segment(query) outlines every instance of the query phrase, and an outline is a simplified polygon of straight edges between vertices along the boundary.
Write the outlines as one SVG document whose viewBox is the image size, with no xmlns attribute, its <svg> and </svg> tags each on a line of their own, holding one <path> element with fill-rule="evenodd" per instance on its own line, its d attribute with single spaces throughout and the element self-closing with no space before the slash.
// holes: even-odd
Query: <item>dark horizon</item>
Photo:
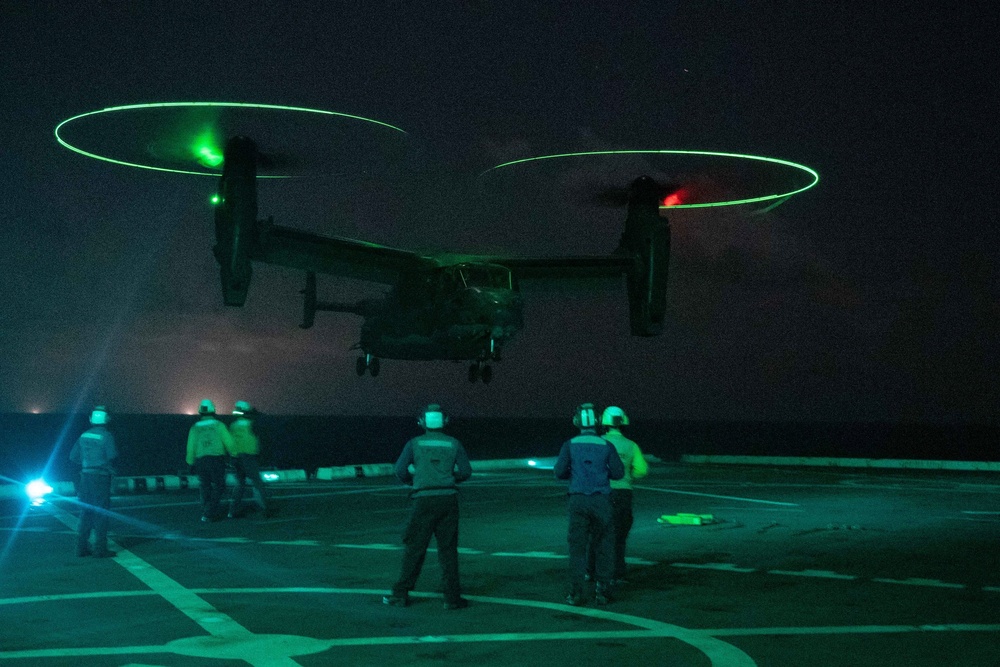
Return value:
<svg viewBox="0 0 1000 667">
<path fill-rule="evenodd" d="M 1000 434 L 997 424 L 807 423 L 637 420 L 625 430 L 645 452 L 665 462 L 676 462 L 684 454 L 705 454 L 847 458 L 1000 461 L 1000 453 L 995 446 Z M 393 462 L 408 439 L 422 432 L 414 417 L 261 415 L 256 422 L 262 439 L 266 464 L 283 470 Z M 74 479 L 77 469 L 68 462 L 68 453 L 79 434 L 89 426 L 86 414 L 66 415 L 0 414 L 0 440 L 6 444 L 0 455 L 0 474 L 16 479 L 48 469 L 64 480 Z M 470 417 L 452 419 L 445 430 L 464 442 L 471 458 L 479 460 L 557 456 L 561 443 L 578 432 L 566 417 L 520 419 Z M 109 426 L 120 447 L 119 473 L 126 476 L 176 474 L 185 470 L 184 455 L 188 430 L 197 417 L 188 415 L 113 415 Z"/>
</svg>

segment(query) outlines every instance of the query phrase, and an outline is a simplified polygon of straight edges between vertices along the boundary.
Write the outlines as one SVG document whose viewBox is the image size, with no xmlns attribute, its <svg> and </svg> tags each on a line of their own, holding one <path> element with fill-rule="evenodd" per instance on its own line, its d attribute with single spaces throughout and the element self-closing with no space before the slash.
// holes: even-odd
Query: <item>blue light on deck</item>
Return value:
<svg viewBox="0 0 1000 667">
<path fill-rule="evenodd" d="M 29 482 L 25 487 L 26 492 L 30 500 L 32 505 L 37 506 L 45 503 L 45 496 L 52 492 L 53 488 L 41 478 L 39 478 Z"/>
</svg>

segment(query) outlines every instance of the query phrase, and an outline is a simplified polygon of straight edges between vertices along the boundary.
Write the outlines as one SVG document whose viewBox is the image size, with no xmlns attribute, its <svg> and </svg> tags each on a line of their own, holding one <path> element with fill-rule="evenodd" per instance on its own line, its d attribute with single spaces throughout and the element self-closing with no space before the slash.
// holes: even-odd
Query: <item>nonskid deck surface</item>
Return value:
<svg viewBox="0 0 1000 667">
<path fill-rule="evenodd" d="M 480 472 L 461 488 L 460 567 L 468 609 L 443 610 L 433 544 L 409 608 L 388 607 L 380 602 L 398 574 L 408 491 L 388 477 L 279 484 L 272 488 L 279 513 L 201 524 L 196 490 L 114 497 L 113 559 L 74 556 L 75 504 L 68 498 L 33 508 L 13 499 L 0 502 L 0 619 L 0 665 L 196 665 L 647 664 L 735 667 L 801 665 L 907 667 L 1000 665 L 1000 480 L 973 474 L 832 472 L 769 468 L 656 465 L 635 491 L 635 524 L 629 541 L 629 579 L 610 606 L 569 607 L 563 603 L 568 589 L 565 486 L 544 470 Z M 681 514 L 712 515 L 702 526 L 657 522 L 658 517 Z"/>
</svg>

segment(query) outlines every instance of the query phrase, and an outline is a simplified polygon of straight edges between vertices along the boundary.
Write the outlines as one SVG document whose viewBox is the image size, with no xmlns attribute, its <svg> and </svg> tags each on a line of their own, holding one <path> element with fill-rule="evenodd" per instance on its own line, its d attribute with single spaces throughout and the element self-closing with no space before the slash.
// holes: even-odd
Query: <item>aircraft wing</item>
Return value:
<svg viewBox="0 0 1000 667">
<path fill-rule="evenodd" d="M 447 258 L 452 261 L 456 260 L 495 264 L 509 268 L 517 281 L 531 281 L 541 283 L 551 283 L 596 278 L 615 278 L 625 275 L 636 267 L 636 260 L 631 255 L 612 255 L 537 257 L 470 255 Z"/>
<path fill-rule="evenodd" d="M 438 265 L 434 260 L 420 254 L 353 239 L 323 236 L 287 227 L 271 225 L 265 229 L 249 253 L 252 260 L 317 273 L 347 277 L 395 286 L 401 274 Z"/>
</svg>

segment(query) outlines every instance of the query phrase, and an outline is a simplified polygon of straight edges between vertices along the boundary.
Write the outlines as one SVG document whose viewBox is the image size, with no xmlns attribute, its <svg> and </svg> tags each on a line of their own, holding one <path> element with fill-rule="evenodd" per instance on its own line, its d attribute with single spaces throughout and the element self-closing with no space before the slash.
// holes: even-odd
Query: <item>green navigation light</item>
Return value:
<svg viewBox="0 0 1000 667">
<path fill-rule="evenodd" d="M 502 163 L 482 172 L 479 176 L 507 167 L 545 160 L 564 158 L 594 156 L 631 155 L 639 154 L 646 155 L 673 155 L 704 156 L 756 161 L 785 166 L 808 175 L 810 181 L 804 185 L 787 191 L 740 199 L 661 206 L 661 208 L 679 209 L 730 206 L 778 200 L 775 205 L 779 204 L 788 198 L 811 188 L 818 183 L 819 177 L 818 173 L 807 166 L 781 159 L 753 155 L 708 151 L 682 150 L 614 150 L 610 151 L 593 151 L 557 154 L 525 158 Z"/>
</svg>

